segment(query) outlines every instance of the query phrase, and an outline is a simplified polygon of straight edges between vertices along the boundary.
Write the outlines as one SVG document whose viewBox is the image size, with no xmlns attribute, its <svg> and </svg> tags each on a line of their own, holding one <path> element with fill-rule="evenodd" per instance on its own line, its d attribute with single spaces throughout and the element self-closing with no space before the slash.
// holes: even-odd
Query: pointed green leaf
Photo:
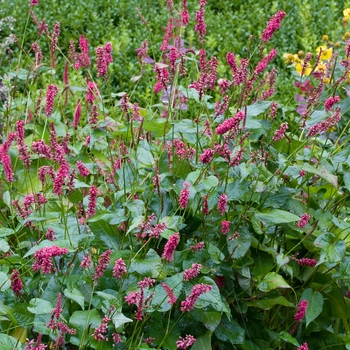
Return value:
<svg viewBox="0 0 350 350">
<path fill-rule="evenodd" d="M 154 249 L 150 249 L 146 255 L 145 258 L 135 259 L 132 262 L 129 269 L 129 272 L 138 272 L 142 276 L 146 276 L 154 278 L 165 277 L 163 269 L 163 265 L 160 257 Z"/>
<path fill-rule="evenodd" d="M 0 291 L 2 292 L 10 288 L 11 284 L 11 283 L 10 279 L 6 273 L 2 272 L 0 272 Z"/>
<path fill-rule="evenodd" d="M 306 319 L 306 326 L 308 325 L 320 315 L 323 309 L 323 302 L 324 300 L 322 295 L 320 292 L 314 291 L 310 288 L 308 288 L 303 292 L 301 296 L 301 300 L 306 300 L 308 301 L 308 305 L 305 317 Z"/>
<path fill-rule="evenodd" d="M 17 339 L 9 335 L 5 334 L 0 334 L 0 346 L 1 350 L 14 350 L 14 349 L 18 350 L 22 349 L 22 347 L 21 343 L 19 343 Z"/>
<path fill-rule="evenodd" d="M 236 321 L 232 319 L 230 320 L 225 316 L 224 315 L 221 324 L 216 328 L 215 333 L 216 337 L 220 340 L 224 342 L 227 342 L 233 345 L 238 344 L 243 344 L 245 336 L 245 331 Z"/>
<path fill-rule="evenodd" d="M 74 301 L 79 305 L 80 305 L 83 310 L 84 310 L 84 305 L 85 299 L 83 295 L 78 289 L 74 288 L 71 292 L 67 289 L 64 290 L 64 293 L 65 297 Z"/>
<path fill-rule="evenodd" d="M 267 292 L 275 289 L 282 288 L 291 288 L 289 284 L 285 281 L 283 277 L 275 272 L 269 272 L 264 278 L 261 282 L 258 287 L 260 291 Z"/>
<path fill-rule="evenodd" d="M 255 212 L 255 216 L 256 218 L 266 223 L 267 224 L 277 224 L 293 222 L 299 221 L 300 217 L 296 215 L 289 212 L 277 209 L 273 209 L 266 213 Z"/>
<path fill-rule="evenodd" d="M 297 347 L 299 347 L 300 346 L 298 342 L 290 333 L 283 331 L 279 333 L 279 335 L 280 339 Z"/>
<path fill-rule="evenodd" d="M 196 341 L 191 348 L 191 350 L 212 350 L 211 343 L 211 332 L 208 332 L 196 338 Z"/>
<path fill-rule="evenodd" d="M 279 296 L 273 299 L 265 299 L 250 301 L 247 302 L 247 305 L 250 306 L 260 308 L 264 310 L 270 310 L 273 306 L 278 305 L 282 305 L 288 307 L 294 307 L 294 304 L 290 302 L 285 298 L 283 296 Z"/>
<path fill-rule="evenodd" d="M 36 299 L 32 299 L 29 303 L 28 309 L 31 313 L 36 314 L 45 314 L 52 313 L 50 312 L 54 309 L 49 301 L 44 300 L 39 298 L 34 298 Z"/>
</svg>

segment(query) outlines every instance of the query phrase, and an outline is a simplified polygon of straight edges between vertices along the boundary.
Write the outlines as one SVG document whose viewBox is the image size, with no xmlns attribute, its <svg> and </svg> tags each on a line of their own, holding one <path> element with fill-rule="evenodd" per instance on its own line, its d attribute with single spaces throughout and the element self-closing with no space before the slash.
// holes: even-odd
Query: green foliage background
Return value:
<svg viewBox="0 0 350 350">
<path fill-rule="evenodd" d="M 259 36 L 264 29 L 269 18 L 280 9 L 288 13 L 278 34 L 270 44 L 278 49 L 278 59 L 274 61 L 280 71 L 277 97 L 286 103 L 293 95 L 290 88 L 290 73 L 286 68 L 282 57 L 284 52 L 310 51 L 321 44 L 322 35 L 327 34 L 332 42 L 340 40 L 346 28 L 341 29 L 342 10 L 349 6 L 348 1 L 336 0 L 275 1 L 253 0 L 208 0 L 206 7 L 207 40 L 206 45 L 209 55 L 216 55 L 220 62 L 219 73 L 222 74 L 229 69 L 224 65 L 226 53 L 230 51 L 245 58 L 250 35 Z M 153 52 L 157 52 L 164 34 L 163 29 L 168 19 L 165 0 L 141 0 L 96 0 L 67 2 L 62 0 L 54 1 L 42 1 L 40 3 L 40 19 L 45 18 L 51 31 L 55 22 L 61 22 L 61 33 L 58 45 L 67 53 L 70 39 L 77 41 L 82 33 L 89 39 L 90 50 L 109 41 L 113 43 L 114 66 L 112 83 L 114 91 L 127 91 L 131 77 L 137 75 L 139 68 L 135 51 L 147 37 Z M 21 36 L 25 29 L 29 0 L 6 1 L 2 4 L 3 16 L 10 15 L 16 18 L 16 34 L 21 41 Z M 26 28 L 26 40 L 23 47 L 28 48 L 37 37 L 36 28 L 32 24 Z M 150 94 L 145 83 L 138 86 L 137 97 L 141 101 Z M 190 40 L 184 45 L 199 48 L 192 29 L 189 32 L 185 36 Z M 187 28 L 193 28 L 193 14 L 197 6 L 197 1 L 190 0 L 187 4 L 192 15 L 191 22 Z M 149 33 L 137 14 L 137 7 L 148 22 Z M 156 61 L 160 57 L 154 57 Z"/>
</svg>

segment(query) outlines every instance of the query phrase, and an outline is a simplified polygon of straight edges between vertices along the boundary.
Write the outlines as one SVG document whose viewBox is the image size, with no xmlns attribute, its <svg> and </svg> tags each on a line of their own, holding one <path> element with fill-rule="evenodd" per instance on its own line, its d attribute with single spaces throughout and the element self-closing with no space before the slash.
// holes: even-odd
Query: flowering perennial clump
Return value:
<svg viewBox="0 0 350 350">
<path fill-rule="evenodd" d="M 350 74 L 350 32 L 345 31 L 341 43 L 325 34 L 315 50 L 284 55 L 287 64 L 295 70 L 293 88 L 287 79 L 278 79 L 279 41 L 273 48 L 270 41 L 287 14 L 281 9 L 271 18 L 262 34 L 254 33 L 239 51 L 233 42 L 231 52 L 216 50 L 217 38 L 206 35 L 213 22 L 208 21 L 216 6 L 205 1 L 169 0 L 164 2 L 170 18 L 162 26 L 164 34 L 158 44 L 153 41 L 159 37 L 150 18 L 144 18 L 145 3 L 136 10 L 140 21 L 152 35 L 152 41 L 142 37 L 136 50 L 127 49 L 129 30 L 123 29 L 114 52 L 133 52 L 132 71 L 139 70 L 126 87 L 119 79 L 132 73 L 127 67 L 113 65 L 112 43 L 96 44 L 96 37 L 114 40 L 107 34 L 94 33 L 88 28 L 65 46 L 63 23 L 38 19 L 43 8 L 38 1 L 31 0 L 27 27 L 35 26 L 17 39 L 12 52 L 3 52 L 0 85 L 0 272 L 0 307 L 3 311 L 1 342 L 13 348 L 28 338 L 23 349 L 124 348 L 190 349 L 202 346 L 216 348 L 287 348 L 292 344 L 300 350 L 327 346 L 318 335 L 325 331 L 329 342 L 346 343 L 347 320 L 341 313 L 348 297 L 348 244 L 349 140 L 348 105 Z M 130 11 L 126 10 L 106 27 L 125 25 Z M 297 297 L 301 299 L 294 317 L 288 310 Z M 350 9 L 345 9 L 343 23 L 345 27 L 350 17 Z M 286 90 L 296 96 L 286 104 Z M 281 93 L 278 89 L 281 81 L 288 87 Z M 112 13 L 119 13 L 118 3 Z M 214 48 L 218 56 L 210 56 Z"/>
</svg>

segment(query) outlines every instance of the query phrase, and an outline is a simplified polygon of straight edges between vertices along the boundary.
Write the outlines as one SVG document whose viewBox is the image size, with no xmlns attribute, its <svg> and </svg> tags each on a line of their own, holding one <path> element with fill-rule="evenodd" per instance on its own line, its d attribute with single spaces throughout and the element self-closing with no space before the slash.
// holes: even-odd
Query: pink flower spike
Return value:
<svg viewBox="0 0 350 350">
<path fill-rule="evenodd" d="M 212 290 L 212 286 L 205 284 L 198 284 L 193 287 L 193 288 L 190 295 L 183 301 L 181 303 L 181 311 L 184 312 L 192 310 L 194 306 L 200 295 Z"/>
<path fill-rule="evenodd" d="M 90 188 L 89 193 L 89 199 L 88 208 L 86 212 L 86 217 L 89 218 L 94 215 L 96 214 L 96 207 L 98 190 L 97 189 L 93 184 Z"/>
<path fill-rule="evenodd" d="M 228 198 L 226 194 L 221 194 L 219 198 L 217 208 L 218 206 L 218 210 L 220 214 L 221 215 L 222 215 L 226 212 L 227 208 L 227 202 Z"/>
<path fill-rule="evenodd" d="M 171 305 L 175 303 L 177 299 L 172 290 L 165 282 L 163 282 L 161 283 L 167 294 L 169 300 L 168 301 L 169 304 Z"/>
<path fill-rule="evenodd" d="M 229 232 L 230 221 L 223 220 L 221 223 L 221 232 L 224 234 L 230 233 Z"/>
<path fill-rule="evenodd" d="M 35 251 L 34 256 L 34 262 L 31 268 L 35 271 L 33 272 L 37 272 L 42 269 L 42 273 L 47 274 L 51 273 L 52 267 L 53 269 L 53 264 L 51 260 L 51 258 L 58 256 L 65 255 L 63 254 L 68 254 L 68 249 L 66 248 L 61 248 L 57 246 L 53 246 L 49 247 L 44 247 L 39 249 Z"/>
<path fill-rule="evenodd" d="M 177 246 L 179 242 L 180 236 L 179 238 L 179 233 L 176 233 L 171 236 L 170 236 L 168 241 L 165 246 L 164 249 L 162 256 L 163 259 L 170 261 L 172 261 L 174 257 L 174 253 Z"/>
<path fill-rule="evenodd" d="M 299 322 L 301 322 L 305 316 L 307 309 L 308 305 L 308 301 L 306 300 L 301 300 L 298 306 L 298 308 L 296 313 L 293 318 Z"/>
<path fill-rule="evenodd" d="M 297 350 L 308 350 L 308 345 L 306 342 L 300 346 Z"/>
<path fill-rule="evenodd" d="M 189 190 L 190 184 L 186 182 L 183 183 L 184 188 L 182 189 L 180 193 L 179 204 L 182 209 L 185 209 L 187 205 L 189 197 L 190 192 Z"/>
<path fill-rule="evenodd" d="M 335 97 L 332 96 L 325 100 L 324 104 L 326 111 L 330 111 L 335 104 L 340 102 L 340 97 L 338 96 L 333 96 Z"/>
<path fill-rule="evenodd" d="M 80 161 L 77 161 L 76 165 L 78 169 L 81 176 L 84 177 L 88 176 L 90 173 L 89 169 Z"/>
<path fill-rule="evenodd" d="M 48 84 L 48 89 L 46 95 L 46 103 L 45 112 L 47 116 L 50 116 L 52 113 L 53 108 L 54 100 L 58 92 L 58 87 L 54 85 L 50 84 L 49 86 Z"/>
<path fill-rule="evenodd" d="M 193 266 L 192 267 L 184 271 L 183 276 L 184 274 L 184 280 L 187 281 L 196 277 L 200 274 L 200 271 L 203 266 L 200 264 L 195 263 L 191 265 Z"/>
<path fill-rule="evenodd" d="M 123 274 L 126 274 L 127 272 L 126 265 L 123 259 L 121 258 L 120 258 L 116 260 L 115 263 L 113 270 L 113 276 L 117 278 L 122 278 Z"/>
<path fill-rule="evenodd" d="M 281 24 L 281 20 L 282 21 L 286 14 L 286 13 L 280 10 L 269 20 L 269 21 L 266 28 L 262 34 L 260 39 L 264 42 L 268 42 L 272 37 L 275 31 L 276 31 L 280 28 Z"/>
<path fill-rule="evenodd" d="M 306 213 L 304 213 L 301 217 L 299 221 L 296 225 L 301 228 L 305 227 L 308 223 L 310 219 L 310 215 Z"/>
<path fill-rule="evenodd" d="M 92 277 L 95 281 L 99 279 L 107 268 L 109 264 L 110 258 L 112 251 L 110 248 L 100 255 L 100 256 L 98 260 L 98 263 L 95 270 L 95 274 Z"/>
<path fill-rule="evenodd" d="M 296 260 L 299 265 L 302 266 L 308 266 L 315 267 L 317 264 L 317 260 L 310 258 L 301 258 Z"/>
<path fill-rule="evenodd" d="M 19 296 L 22 294 L 23 284 L 21 279 L 20 278 L 19 271 L 16 269 L 14 269 L 12 273 L 10 278 L 11 282 L 11 288 L 16 295 Z"/>
<path fill-rule="evenodd" d="M 178 341 L 176 343 L 176 349 L 186 349 L 194 344 L 196 340 L 192 335 L 186 335 L 184 338 L 180 337 Z"/>
</svg>

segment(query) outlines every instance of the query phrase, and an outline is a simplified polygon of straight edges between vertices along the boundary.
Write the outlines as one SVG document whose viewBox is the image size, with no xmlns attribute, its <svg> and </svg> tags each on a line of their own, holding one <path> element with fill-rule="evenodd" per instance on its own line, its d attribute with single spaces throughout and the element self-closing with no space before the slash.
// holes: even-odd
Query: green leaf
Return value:
<svg viewBox="0 0 350 350">
<path fill-rule="evenodd" d="M 169 311 L 173 306 L 168 302 L 169 300 L 166 292 L 164 288 L 161 284 L 158 284 L 155 289 L 155 293 L 152 299 L 151 305 L 149 309 L 150 312 L 156 311 L 163 312 Z M 168 278 L 165 278 L 164 281 L 171 289 L 173 292 L 175 297 L 178 298 L 181 293 L 183 285 L 183 274 L 178 273 Z"/>
<path fill-rule="evenodd" d="M 84 182 L 80 181 L 76 179 L 73 180 L 74 186 L 75 189 L 84 188 L 90 188 L 90 186 Z"/>
<path fill-rule="evenodd" d="M 194 319 L 203 324 L 206 328 L 212 332 L 214 332 L 217 327 L 220 323 L 221 322 L 222 312 L 220 311 L 213 311 L 200 309 L 196 309 L 192 311 L 192 315 Z"/>
<path fill-rule="evenodd" d="M 85 311 L 75 311 L 72 315 L 69 320 L 69 326 L 77 330 L 76 334 L 71 336 L 70 341 L 73 345 L 84 347 L 84 346 L 89 340 L 89 336 L 93 331 L 97 327 L 101 324 L 101 317 L 100 319 L 97 309 Z"/>
<path fill-rule="evenodd" d="M 2 239 L 0 239 L 0 251 L 5 253 L 9 251 L 10 249 L 10 247 L 6 240 Z"/>
<path fill-rule="evenodd" d="M 263 279 L 259 285 L 258 287 L 260 291 L 267 292 L 275 289 L 282 288 L 291 288 L 289 284 L 285 281 L 283 277 L 275 272 L 269 272 Z"/>
<path fill-rule="evenodd" d="M 331 233 L 325 233 L 318 236 L 314 242 L 315 247 L 321 248 L 321 254 L 317 265 L 321 264 L 325 262 L 329 263 L 333 263 L 341 261 L 345 255 L 346 251 L 346 243 L 342 240 L 337 240 L 336 242 L 336 237 Z"/>
<path fill-rule="evenodd" d="M 331 307 L 332 314 L 333 316 L 341 319 L 343 323 L 345 330 L 349 333 L 350 329 L 348 321 L 348 310 L 342 293 L 338 286 L 335 286 L 330 292 L 326 293 L 329 298 L 331 302 L 332 308 Z"/>
<path fill-rule="evenodd" d="M 251 245 L 251 235 L 249 231 L 245 229 L 241 229 L 239 237 L 231 240 L 230 241 L 228 236 L 227 241 L 228 249 L 230 256 L 233 259 L 238 259 L 244 257 Z"/>
<path fill-rule="evenodd" d="M 186 119 L 184 119 L 180 121 L 175 122 L 173 128 L 174 126 L 174 132 L 183 133 L 196 133 L 197 131 L 197 129 L 192 120 Z"/>
<path fill-rule="evenodd" d="M 220 264 L 222 260 L 226 257 L 225 256 L 214 244 L 210 243 L 209 244 L 208 252 L 210 256 L 210 257 L 215 264 Z"/>
<path fill-rule="evenodd" d="M 83 295 L 78 289 L 75 288 L 72 290 L 65 289 L 64 292 L 65 297 L 74 301 L 79 305 L 80 305 L 83 310 L 84 310 L 84 307 L 85 299 Z"/>
<path fill-rule="evenodd" d="M 196 338 L 196 341 L 191 348 L 191 350 L 212 350 L 211 343 L 211 332 L 208 332 Z"/>
<path fill-rule="evenodd" d="M 12 235 L 16 232 L 12 229 L 8 228 L 0 227 L 0 237 L 3 237 Z"/>
<path fill-rule="evenodd" d="M 52 313 L 50 312 L 54 309 L 49 301 L 44 300 L 39 298 L 33 298 L 35 299 L 30 300 L 28 308 L 28 312 L 29 311 L 34 314 L 45 314 Z"/>
<path fill-rule="evenodd" d="M 203 184 L 205 189 L 208 190 L 212 189 L 213 188 L 218 186 L 219 181 L 217 177 L 212 175 L 211 175 L 207 177 L 202 179 L 200 182 L 202 184 Z"/>
<path fill-rule="evenodd" d="M 247 106 L 247 116 L 249 116 L 254 117 L 259 115 L 264 112 L 270 107 L 271 103 L 270 101 L 259 101 L 249 106 Z"/>
<path fill-rule="evenodd" d="M 6 273 L 2 272 L 0 272 L 0 291 L 2 292 L 10 288 L 11 284 L 10 278 L 8 277 Z"/>
<path fill-rule="evenodd" d="M 163 270 L 163 265 L 160 257 L 154 249 L 150 249 L 144 258 L 134 259 L 130 265 L 129 272 L 137 272 L 142 276 L 146 276 L 154 278 L 163 278 L 166 276 Z"/>
<path fill-rule="evenodd" d="M 248 301 L 247 304 L 249 306 L 256 307 L 265 310 L 270 310 L 273 306 L 278 305 L 282 305 L 288 307 L 294 307 L 294 304 L 288 301 L 285 297 L 281 296 L 279 296 L 273 299 L 263 299 L 251 301 Z"/>
<path fill-rule="evenodd" d="M 212 286 L 212 289 L 209 291 L 200 295 L 195 305 L 196 308 L 203 308 L 209 306 L 213 308 L 218 311 L 222 311 L 226 310 L 221 300 L 221 297 L 220 292 L 216 283 L 210 278 L 206 276 L 205 276 L 201 278 L 199 283 L 202 283 L 207 284 Z"/>
<path fill-rule="evenodd" d="M 329 170 L 325 167 L 320 168 L 316 168 L 316 167 L 308 163 L 304 163 L 304 164 L 302 167 L 302 169 L 310 173 L 316 174 L 322 178 L 327 181 L 332 185 L 337 188 L 338 186 L 338 177 L 335 175 L 331 174 Z"/>
<path fill-rule="evenodd" d="M 266 213 L 255 212 L 255 217 L 260 220 L 266 223 L 267 224 L 277 225 L 277 224 L 293 222 L 299 221 L 300 217 L 296 215 L 282 210 L 277 209 L 273 209 Z"/>
<path fill-rule="evenodd" d="M 151 152 L 141 147 L 138 147 L 136 155 L 138 161 L 151 167 L 153 167 L 154 163 L 154 159 Z"/>
<path fill-rule="evenodd" d="M 224 315 L 222 321 L 218 327 L 216 328 L 215 333 L 216 337 L 221 341 L 230 343 L 232 345 L 239 344 L 243 344 L 245 336 L 245 330 L 234 320 L 233 319 L 229 320 L 228 319 L 226 315 Z"/>
<path fill-rule="evenodd" d="M 13 337 L 6 334 L 0 334 L 0 346 L 1 350 L 15 350 L 13 349 L 19 350 L 23 348 L 21 344 L 22 343 L 19 343 L 17 339 Z"/>
<path fill-rule="evenodd" d="M 282 330 L 279 334 L 280 339 L 297 347 L 299 347 L 300 346 L 298 342 L 290 333 L 283 331 Z"/>
<path fill-rule="evenodd" d="M 118 328 L 126 323 L 131 322 L 133 322 L 133 320 L 123 315 L 123 313 L 119 312 L 114 312 L 112 316 L 112 321 L 116 329 L 117 328 Z"/>
<path fill-rule="evenodd" d="M 306 326 L 307 326 L 320 315 L 323 309 L 323 302 L 324 300 L 322 295 L 320 292 L 314 291 L 310 288 L 308 288 L 303 292 L 301 296 L 301 300 L 306 300 L 308 301 L 308 305 L 305 317 L 306 317 Z"/>
</svg>

